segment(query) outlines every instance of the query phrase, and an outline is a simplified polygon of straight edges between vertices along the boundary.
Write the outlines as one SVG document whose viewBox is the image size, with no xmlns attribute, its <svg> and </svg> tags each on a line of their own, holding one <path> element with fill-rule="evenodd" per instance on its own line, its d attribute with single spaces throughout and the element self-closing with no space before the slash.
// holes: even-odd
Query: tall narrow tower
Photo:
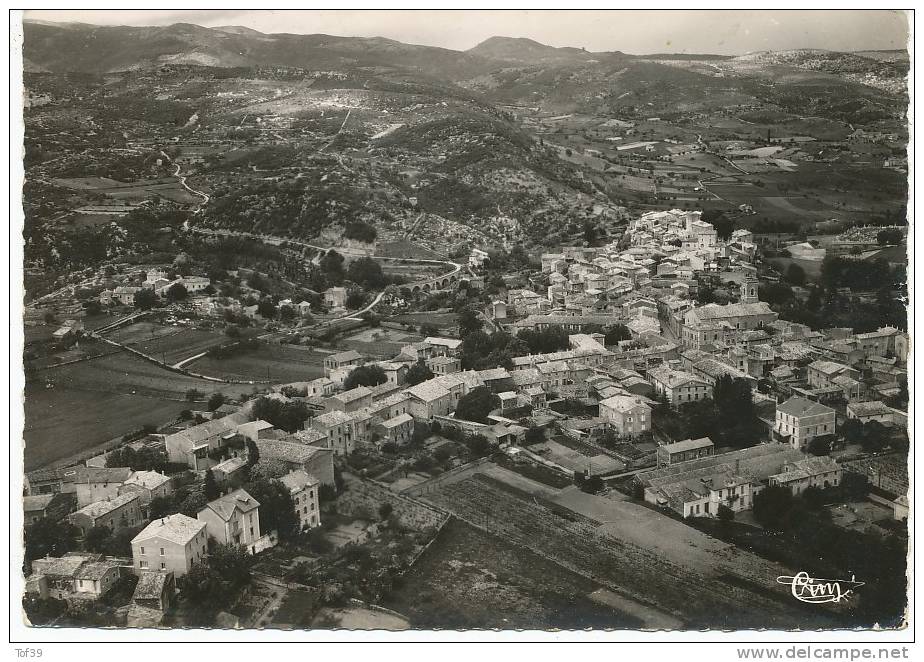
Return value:
<svg viewBox="0 0 924 662">
<path fill-rule="evenodd" d="M 748 275 L 740 286 L 740 303 L 758 303 L 758 280 L 756 276 Z"/>
</svg>

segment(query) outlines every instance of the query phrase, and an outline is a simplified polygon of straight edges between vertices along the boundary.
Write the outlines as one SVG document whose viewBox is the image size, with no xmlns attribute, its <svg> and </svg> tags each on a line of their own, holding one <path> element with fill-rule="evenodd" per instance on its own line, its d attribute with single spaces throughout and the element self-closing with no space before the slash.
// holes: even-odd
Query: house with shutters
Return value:
<svg viewBox="0 0 924 662">
<path fill-rule="evenodd" d="M 803 449 L 814 438 L 835 435 L 836 415 L 835 410 L 820 403 L 795 395 L 777 407 L 774 428 L 774 437 L 778 440 L 790 443 L 794 449 Z"/>
<path fill-rule="evenodd" d="M 300 530 L 306 530 L 321 525 L 320 514 L 319 497 L 320 481 L 315 477 L 302 470 L 297 470 L 284 475 L 279 479 L 289 492 L 294 504 L 295 510 L 298 516 Z"/>
<path fill-rule="evenodd" d="M 636 437 L 651 430 L 651 408 L 639 396 L 618 395 L 599 401 L 599 415 L 606 423 L 608 428 L 612 430 L 619 436 L 627 436 Z"/>
<path fill-rule="evenodd" d="M 105 499 L 88 505 L 70 514 L 67 519 L 79 529 L 84 537 L 93 527 L 104 526 L 113 532 L 126 528 L 133 528 L 144 522 L 140 495 L 136 493 L 128 493 Z"/>
<path fill-rule="evenodd" d="M 170 571 L 178 578 L 184 576 L 195 564 L 203 562 L 207 556 L 208 536 L 206 532 L 206 523 L 182 514 L 174 514 L 153 521 L 131 540 L 133 567 L 137 575 L 149 570 Z"/>
<path fill-rule="evenodd" d="M 220 543 L 241 547 L 251 553 L 256 553 L 255 545 L 260 538 L 259 503 L 243 489 L 237 489 L 210 502 L 197 515 L 197 519 L 205 524 L 208 536 Z"/>
</svg>

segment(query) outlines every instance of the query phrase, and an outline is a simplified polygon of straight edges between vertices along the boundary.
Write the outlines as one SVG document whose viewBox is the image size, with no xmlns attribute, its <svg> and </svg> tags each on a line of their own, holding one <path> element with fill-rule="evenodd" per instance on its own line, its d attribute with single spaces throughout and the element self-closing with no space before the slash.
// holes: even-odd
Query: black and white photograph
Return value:
<svg viewBox="0 0 924 662">
<path fill-rule="evenodd" d="M 10 12 L 11 629 L 25 640 L 297 640 L 301 636 L 404 638 L 430 633 L 467 637 L 557 633 L 656 641 L 667 636 L 840 635 L 891 659 L 913 635 L 913 157 L 914 9 L 619 9 L 32 9 Z"/>
</svg>

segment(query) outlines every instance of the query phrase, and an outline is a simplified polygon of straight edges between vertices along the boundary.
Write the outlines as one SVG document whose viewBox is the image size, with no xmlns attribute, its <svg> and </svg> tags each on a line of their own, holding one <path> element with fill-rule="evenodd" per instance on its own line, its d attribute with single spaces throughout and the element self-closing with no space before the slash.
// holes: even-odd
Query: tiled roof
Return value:
<svg viewBox="0 0 924 662">
<path fill-rule="evenodd" d="M 684 451 L 710 447 L 715 446 L 709 436 L 697 439 L 688 439 L 664 445 L 661 448 L 671 453 L 683 452 Z"/>
<path fill-rule="evenodd" d="M 205 523 L 181 514 L 174 514 L 163 518 L 154 520 L 137 535 L 133 538 L 132 543 L 141 542 L 154 537 L 160 537 L 184 546 L 206 527 Z"/>
<path fill-rule="evenodd" d="M 303 463 L 309 460 L 317 454 L 326 450 L 318 446 L 272 439 L 261 439 L 256 441 L 261 460 L 271 460 L 275 459 L 293 463 Z"/>
<path fill-rule="evenodd" d="M 170 481 L 170 477 L 160 473 L 152 471 L 135 471 L 125 482 L 126 485 L 137 485 L 144 488 L 153 490 Z"/>
<path fill-rule="evenodd" d="M 260 504 L 248 493 L 242 489 L 238 489 L 228 494 L 223 496 L 208 503 L 206 508 L 213 510 L 223 521 L 228 521 L 233 517 L 235 510 L 239 510 L 243 513 L 249 512 L 258 508 Z"/>
<path fill-rule="evenodd" d="M 794 396 L 778 406 L 777 411 L 796 417 L 811 416 L 834 413 L 834 410 L 817 402 L 798 396 Z"/>
<path fill-rule="evenodd" d="M 139 494 L 135 492 L 129 492 L 109 499 L 98 501 L 90 504 L 76 511 L 73 515 L 84 515 L 93 519 L 97 519 L 140 498 Z"/>
<path fill-rule="evenodd" d="M 279 480 L 292 492 L 296 492 L 308 487 L 319 485 L 321 483 L 317 478 L 303 470 L 297 470 L 284 475 Z"/>
</svg>

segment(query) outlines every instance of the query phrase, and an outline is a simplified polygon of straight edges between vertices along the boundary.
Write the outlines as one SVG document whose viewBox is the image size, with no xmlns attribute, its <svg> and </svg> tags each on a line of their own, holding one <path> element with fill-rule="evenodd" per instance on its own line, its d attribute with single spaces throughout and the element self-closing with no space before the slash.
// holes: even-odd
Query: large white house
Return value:
<svg viewBox="0 0 924 662">
<path fill-rule="evenodd" d="M 774 431 L 780 440 L 787 440 L 793 448 L 802 449 L 814 438 L 827 436 L 835 434 L 836 414 L 834 409 L 799 396 L 794 396 L 777 407 Z"/>
</svg>

